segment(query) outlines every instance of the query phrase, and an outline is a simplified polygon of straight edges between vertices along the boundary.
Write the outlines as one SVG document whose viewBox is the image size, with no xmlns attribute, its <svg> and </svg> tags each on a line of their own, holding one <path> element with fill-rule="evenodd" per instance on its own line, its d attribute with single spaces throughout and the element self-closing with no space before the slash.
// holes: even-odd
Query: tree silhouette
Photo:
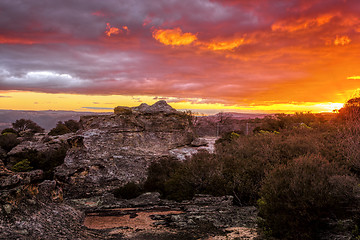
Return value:
<svg viewBox="0 0 360 240">
<path fill-rule="evenodd" d="M 17 120 L 13 123 L 12 124 L 13 128 L 17 131 L 20 132 L 24 131 L 28 131 L 28 130 L 33 133 L 43 132 L 44 130 L 44 129 L 34 122 L 32 120 L 28 119 L 20 119 L 18 120 Z"/>
</svg>

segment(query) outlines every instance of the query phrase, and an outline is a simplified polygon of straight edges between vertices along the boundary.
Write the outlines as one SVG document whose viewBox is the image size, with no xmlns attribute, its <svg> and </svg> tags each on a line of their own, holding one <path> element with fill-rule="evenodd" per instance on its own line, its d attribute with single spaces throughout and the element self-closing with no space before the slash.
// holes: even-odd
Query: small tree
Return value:
<svg viewBox="0 0 360 240">
<path fill-rule="evenodd" d="M 349 99 L 339 111 L 339 118 L 342 120 L 348 121 L 355 122 L 359 125 L 360 121 L 360 97 L 356 97 Z"/>
<path fill-rule="evenodd" d="M 12 124 L 13 128 L 17 131 L 20 132 L 24 131 L 28 131 L 28 130 L 33 133 L 43 132 L 45 130 L 42 128 L 37 124 L 31 120 L 29 119 L 20 119 L 18 120 L 17 120 L 13 123 Z"/>
<path fill-rule="evenodd" d="M 56 126 L 55 128 L 51 129 L 49 133 L 47 134 L 53 136 L 66 134 L 71 132 L 71 131 L 63 122 L 59 121 Z"/>
</svg>

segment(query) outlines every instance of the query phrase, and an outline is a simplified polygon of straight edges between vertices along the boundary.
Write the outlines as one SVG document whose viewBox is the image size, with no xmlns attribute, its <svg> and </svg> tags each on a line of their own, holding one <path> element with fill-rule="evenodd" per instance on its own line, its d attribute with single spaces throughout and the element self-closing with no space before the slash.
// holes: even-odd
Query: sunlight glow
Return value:
<svg viewBox="0 0 360 240">
<path fill-rule="evenodd" d="M 285 113 L 306 112 L 310 111 L 314 113 L 321 112 L 331 112 L 336 109 L 340 109 L 343 104 L 330 102 L 322 103 L 309 102 L 301 103 L 274 104 L 262 105 L 237 105 L 223 104 L 212 102 L 207 103 L 207 99 L 190 98 L 192 99 L 181 99 L 170 97 L 138 96 L 106 95 L 98 95 L 64 94 L 56 94 L 20 91 L 0 91 L 0 109 L 27 110 L 63 110 L 82 111 L 105 112 L 112 112 L 112 109 L 117 106 L 137 106 L 142 103 L 152 104 L 159 100 L 166 100 L 172 106 L 177 109 L 199 109 L 203 112 L 215 112 L 228 111 L 260 113 Z"/>
</svg>

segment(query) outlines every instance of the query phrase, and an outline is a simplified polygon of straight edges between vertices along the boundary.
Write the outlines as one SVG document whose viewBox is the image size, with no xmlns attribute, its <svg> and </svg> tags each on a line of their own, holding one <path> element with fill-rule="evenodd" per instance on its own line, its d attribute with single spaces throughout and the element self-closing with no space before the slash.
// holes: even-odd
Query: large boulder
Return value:
<svg viewBox="0 0 360 240">
<path fill-rule="evenodd" d="M 100 195 L 107 191 L 111 191 L 116 188 L 129 182 L 141 182 L 145 180 L 148 167 L 152 161 L 156 161 L 161 158 L 168 156 L 171 149 L 190 144 L 194 138 L 194 131 L 188 116 L 181 112 L 175 110 L 164 101 L 160 101 L 151 106 L 144 104 L 134 108 L 117 107 L 116 113 L 111 115 L 86 116 L 81 117 L 80 121 L 83 130 L 78 132 L 77 136 L 67 141 L 70 143 L 77 142 L 68 152 L 63 164 L 55 169 L 55 178 L 64 183 L 65 193 L 69 197 L 83 197 L 95 195 Z"/>
</svg>

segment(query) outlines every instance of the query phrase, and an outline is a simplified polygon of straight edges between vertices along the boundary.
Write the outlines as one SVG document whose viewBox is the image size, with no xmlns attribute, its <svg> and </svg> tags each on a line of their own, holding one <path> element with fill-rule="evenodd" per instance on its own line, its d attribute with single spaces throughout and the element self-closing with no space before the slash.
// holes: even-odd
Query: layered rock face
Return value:
<svg viewBox="0 0 360 240">
<path fill-rule="evenodd" d="M 77 133 L 77 135 L 67 141 L 73 146 L 68 152 L 63 164 L 56 169 L 55 176 L 57 179 L 64 183 L 65 191 L 69 196 L 76 197 L 102 194 L 103 192 L 110 191 L 129 182 L 140 182 L 145 180 L 147 168 L 151 162 L 169 156 L 169 151 L 174 148 L 190 144 L 194 138 L 194 134 L 190 119 L 186 114 L 177 111 L 171 107 L 164 101 L 160 101 L 151 106 L 144 104 L 134 108 L 120 107 L 115 108 L 115 114 L 110 115 L 90 116 L 85 116 L 80 119 L 83 129 Z"/>
</svg>

